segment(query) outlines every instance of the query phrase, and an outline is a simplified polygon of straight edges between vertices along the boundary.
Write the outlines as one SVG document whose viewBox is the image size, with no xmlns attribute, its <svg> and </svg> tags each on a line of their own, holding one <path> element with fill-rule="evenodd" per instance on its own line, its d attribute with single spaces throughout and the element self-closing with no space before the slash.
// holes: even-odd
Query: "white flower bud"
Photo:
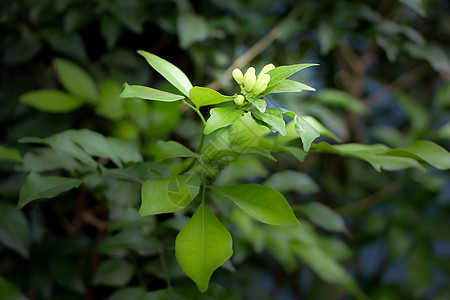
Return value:
<svg viewBox="0 0 450 300">
<path fill-rule="evenodd" d="M 234 103 L 238 106 L 242 106 L 244 102 L 245 99 L 243 95 L 239 95 L 234 99 Z"/>
<path fill-rule="evenodd" d="M 244 85 L 245 89 L 247 92 L 251 92 L 255 83 L 256 80 L 255 69 L 254 67 L 249 67 L 244 75 L 243 80 Z"/>
<path fill-rule="evenodd" d="M 241 70 L 237 68 L 236 68 L 232 71 L 232 75 L 235 81 L 240 85 L 243 83 L 243 74 Z"/>
<path fill-rule="evenodd" d="M 266 65 L 265 65 L 261 71 L 260 72 L 258 76 L 260 76 L 267 73 L 268 72 L 274 69 L 275 67 L 275 65 L 271 63 Z"/>
<path fill-rule="evenodd" d="M 259 76 L 256 81 L 253 88 L 253 93 L 254 95 L 258 95 L 262 93 L 267 87 L 269 82 L 270 82 L 270 75 L 266 74 L 263 74 Z"/>
</svg>

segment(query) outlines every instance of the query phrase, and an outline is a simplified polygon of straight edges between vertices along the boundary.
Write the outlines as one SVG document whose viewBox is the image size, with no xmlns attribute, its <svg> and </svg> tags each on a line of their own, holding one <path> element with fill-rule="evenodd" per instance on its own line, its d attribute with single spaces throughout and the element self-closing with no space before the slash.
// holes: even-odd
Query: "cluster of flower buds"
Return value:
<svg viewBox="0 0 450 300">
<path fill-rule="evenodd" d="M 272 64 L 267 64 L 269 65 L 264 66 L 260 73 L 256 76 L 254 67 L 249 67 L 244 75 L 241 70 L 237 68 L 233 69 L 232 75 L 235 81 L 242 87 L 242 84 L 245 92 L 250 93 L 254 96 L 261 94 L 267 87 L 270 80 L 270 75 L 265 74 L 276 67 Z M 241 97 L 239 100 L 235 100 L 235 103 L 240 101 Z"/>
</svg>

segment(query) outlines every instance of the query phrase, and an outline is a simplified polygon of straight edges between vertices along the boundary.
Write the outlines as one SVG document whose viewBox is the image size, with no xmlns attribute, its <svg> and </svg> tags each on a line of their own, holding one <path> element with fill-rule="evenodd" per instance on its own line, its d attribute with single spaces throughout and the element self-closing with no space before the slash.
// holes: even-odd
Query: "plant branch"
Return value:
<svg viewBox="0 0 450 300">
<path fill-rule="evenodd" d="M 195 108 L 194 106 L 190 104 L 184 99 L 183 98 L 183 103 L 185 104 L 196 112 L 199 116 L 204 126 L 206 125 L 206 121 L 205 119 L 199 110 L 200 109 Z"/>
</svg>

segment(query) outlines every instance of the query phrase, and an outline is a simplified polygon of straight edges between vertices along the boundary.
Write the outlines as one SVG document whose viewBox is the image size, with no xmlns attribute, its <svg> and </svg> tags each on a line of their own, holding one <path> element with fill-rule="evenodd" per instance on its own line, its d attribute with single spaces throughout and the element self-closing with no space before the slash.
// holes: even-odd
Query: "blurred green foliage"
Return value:
<svg viewBox="0 0 450 300">
<path fill-rule="evenodd" d="M 260 182 L 282 191 L 302 221 L 303 231 L 263 225 L 214 198 L 216 212 L 234 236 L 233 260 L 215 272 L 208 291 L 202 295 L 182 272 L 174 257 L 175 234 L 189 221 L 184 214 L 139 217 L 140 183 L 152 177 L 168 177 L 178 161 L 168 165 L 155 161 L 158 141 L 173 139 L 194 150 L 199 143 L 202 129 L 195 114 L 173 104 L 118 98 L 124 82 L 151 86 L 173 93 L 172 88 L 135 53 L 140 48 L 170 61 L 182 69 L 195 85 L 207 85 L 231 95 L 237 91 L 230 79 L 231 69 L 249 64 L 260 68 L 268 62 L 281 65 L 309 62 L 321 64 L 293 77 L 314 87 L 318 92 L 271 95 L 269 106 L 281 107 L 316 118 L 339 139 L 348 143 L 380 144 L 403 149 L 417 140 L 429 140 L 450 149 L 450 45 L 449 2 L 444 0 L 400 1 L 275 1 L 263 0 L 239 1 L 91 0 L 9 0 L 2 2 L 0 12 L 0 99 L 2 106 L 0 113 L 0 296 L 11 299 L 349 299 L 349 293 L 372 299 L 450 299 L 449 281 L 450 271 L 450 173 L 423 163 L 423 170 L 386 163 L 379 173 L 366 162 L 340 155 L 355 156 L 352 149 L 340 149 L 323 136 L 302 163 L 290 155 L 276 154 L 277 163 L 265 157 L 246 156 L 231 163 L 217 175 L 218 185 Z M 29 172 L 33 183 L 48 177 L 53 184 L 22 196 L 19 192 Z M 303 160 L 299 141 L 290 137 L 288 128 L 283 151 Z M 37 198 L 50 198 L 31 202 L 20 211 L 15 208 Z M 433 156 L 421 160 L 433 161 Z"/>
</svg>

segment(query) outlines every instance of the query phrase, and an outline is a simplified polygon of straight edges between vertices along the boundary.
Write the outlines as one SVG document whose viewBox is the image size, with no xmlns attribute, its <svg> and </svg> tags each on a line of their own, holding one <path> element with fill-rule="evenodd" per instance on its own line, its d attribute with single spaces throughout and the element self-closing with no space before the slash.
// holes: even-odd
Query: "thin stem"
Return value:
<svg viewBox="0 0 450 300">
<path fill-rule="evenodd" d="M 192 105 L 188 103 L 184 98 L 183 100 L 184 104 L 185 104 L 192 109 L 198 114 L 201 119 L 202 122 L 204 126 L 206 125 L 206 121 L 200 111 Z"/>
<path fill-rule="evenodd" d="M 170 280 L 168 271 L 164 255 L 164 251 L 161 249 L 159 252 L 162 268 L 164 275 L 167 287 L 170 292 L 172 289 L 171 282 Z"/>
</svg>

